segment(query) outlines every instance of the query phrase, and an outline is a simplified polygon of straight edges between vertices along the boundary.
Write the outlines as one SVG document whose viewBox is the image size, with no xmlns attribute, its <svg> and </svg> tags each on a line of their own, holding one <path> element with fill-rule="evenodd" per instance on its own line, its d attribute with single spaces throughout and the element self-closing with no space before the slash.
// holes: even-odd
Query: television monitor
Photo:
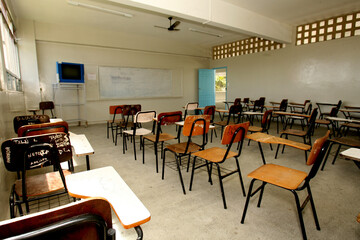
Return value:
<svg viewBox="0 0 360 240">
<path fill-rule="evenodd" d="M 84 64 L 75 63 L 61 62 L 57 62 L 57 73 L 58 79 L 60 83 L 84 83 Z"/>
</svg>

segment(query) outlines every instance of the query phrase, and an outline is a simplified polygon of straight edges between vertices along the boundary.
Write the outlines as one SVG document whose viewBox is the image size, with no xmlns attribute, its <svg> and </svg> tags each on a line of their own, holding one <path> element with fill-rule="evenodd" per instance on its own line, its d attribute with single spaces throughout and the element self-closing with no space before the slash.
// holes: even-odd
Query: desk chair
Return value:
<svg viewBox="0 0 360 240">
<path fill-rule="evenodd" d="M 332 164 L 334 164 L 337 158 L 341 148 L 342 147 L 344 146 L 354 148 L 360 148 L 360 140 L 348 137 L 336 137 L 332 139 L 329 139 L 329 150 L 326 156 L 322 165 L 321 170 L 323 171 L 328 158 L 332 148 L 336 143 L 338 146 L 333 159 Z"/>
<path fill-rule="evenodd" d="M 248 131 L 248 132 L 252 133 L 261 132 L 266 132 L 267 134 L 269 133 L 268 130 L 270 129 L 271 121 L 273 110 L 266 110 L 264 114 L 261 122 L 261 126 L 260 127 L 256 126 L 249 126 Z M 270 143 L 270 147 L 272 151 L 272 146 Z M 250 144 L 250 140 L 249 138 L 248 145 Z"/>
<path fill-rule="evenodd" d="M 163 133 L 162 130 L 161 126 L 173 125 L 174 124 L 182 120 L 182 113 L 181 111 L 177 111 L 175 112 L 168 112 L 160 113 L 157 118 L 157 125 L 156 134 L 151 135 L 147 135 L 143 137 L 143 146 L 146 146 L 145 145 L 145 140 L 147 140 L 153 143 L 154 143 L 154 147 L 156 162 L 156 171 L 158 174 L 158 144 L 161 143 L 161 158 L 163 158 L 163 154 L 164 142 L 174 139 L 177 137 L 167 133 Z M 143 163 L 145 163 L 145 148 L 143 147 Z"/>
<path fill-rule="evenodd" d="M 122 107 L 121 114 L 122 120 L 118 121 L 120 122 L 116 124 L 115 137 L 115 147 L 117 144 L 117 136 L 119 135 L 123 136 L 122 135 L 123 130 L 127 130 L 129 128 L 133 129 L 134 127 L 134 117 L 136 114 L 136 113 L 141 111 L 141 106 L 140 104 L 137 104 L 133 105 L 123 105 Z"/>
<path fill-rule="evenodd" d="M 111 129 L 112 137 L 113 142 L 115 142 L 114 135 L 114 131 L 116 131 L 116 126 L 122 122 L 123 120 L 121 117 L 122 109 L 124 105 L 112 105 L 114 106 L 109 106 L 109 114 L 113 115 L 111 120 L 107 120 L 107 138 L 109 138 L 109 129 Z"/>
<path fill-rule="evenodd" d="M 189 111 L 195 111 L 198 107 L 199 103 L 198 105 L 198 102 L 189 102 L 191 103 L 187 103 L 185 107 L 184 115 L 183 119 L 187 119 L 186 118 L 189 113 Z"/>
<path fill-rule="evenodd" d="M 243 140 L 247 133 L 250 122 L 243 123 L 234 125 L 229 125 L 225 127 L 224 134 L 222 140 L 222 145 L 227 145 L 227 149 L 220 148 L 218 147 L 214 147 L 193 153 L 190 155 L 194 156 L 189 191 L 192 191 L 192 186 L 194 174 L 194 170 L 202 167 L 206 166 L 208 171 L 210 184 L 212 185 L 211 173 L 212 171 L 212 166 L 214 163 L 217 167 L 220 186 L 221 191 L 223 200 L 224 209 L 227 208 L 224 191 L 222 179 L 223 179 L 236 173 L 240 174 L 239 175 L 240 182 L 244 196 L 246 196 L 239 163 L 238 159 L 241 153 Z M 225 160 L 234 157 L 236 163 L 237 169 L 225 174 L 223 177 L 221 174 L 220 165 L 226 161 Z M 230 151 L 233 143 L 240 143 L 240 147 L 239 147 L 237 152 Z M 197 157 L 205 160 L 205 164 L 200 165 L 195 167 Z M 210 163 L 210 169 L 208 168 Z"/>
<path fill-rule="evenodd" d="M 249 109 L 250 98 L 244 98 L 242 104 L 243 102 L 243 110 L 248 111 Z"/>
<path fill-rule="evenodd" d="M 50 119 L 48 115 L 26 115 L 22 116 L 18 116 L 14 117 L 13 122 L 14 130 L 16 134 L 19 128 L 24 125 L 38 124 L 42 123 L 46 123 L 50 122 Z"/>
<path fill-rule="evenodd" d="M 327 140 L 330 132 L 328 130 L 325 136 L 316 140 L 312 148 L 311 152 L 307 161 L 307 165 L 313 165 L 309 173 L 308 173 L 278 165 L 272 164 L 265 164 L 248 174 L 248 177 L 252 178 L 249 188 L 242 216 L 241 223 L 244 224 L 246 214 L 250 198 L 260 191 L 258 203 L 258 208 L 260 206 L 265 187 L 268 183 L 275 186 L 288 190 L 293 193 L 295 200 L 298 215 L 302 234 L 304 240 L 307 240 L 302 212 L 309 200 L 310 200 L 312 210 L 317 230 L 320 230 L 320 227 L 316 212 L 315 206 L 310 187 L 310 180 L 314 178 L 316 175 L 327 150 L 328 146 Z M 308 195 L 303 204 L 301 206 L 297 192 L 307 189 Z M 252 190 L 254 183 L 258 180 L 262 182 L 261 186 L 253 192 Z"/>
<path fill-rule="evenodd" d="M 209 130 L 211 130 L 211 138 L 210 142 L 212 142 L 213 134 L 214 131 L 215 133 L 215 137 L 217 137 L 217 135 L 214 123 L 215 114 L 216 110 L 216 106 L 214 105 L 209 105 L 211 106 L 206 106 L 204 109 L 204 115 L 208 115 L 212 118 L 210 118 L 210 123 Z"/>
<path fill-rule="evenodd" d="M 44 115 L 45 114 L 45 110 L 50 110 L 52 119 L 57 117 L 55 116 L 53 111 L 54 109 L 54 102 L 52 101 L 44 101 L 39 103 L 39 109 L 42 110 L 42 114 Z"/>
<path fill-rule="evenodd" d="M 215 125 L 221 126 L 221 137 L 222 139 L 223 130 L 225 126 L 229 125 L 233 125 L 240 122 L 241 115 L 242 111 L 242 106 L 240 105 L 232 105 L 229 110 L 229 115 L 228 113 L 227 119 L 219 122 L 214 122 L 214 126 Z M 231 121 L 231 118 L 233 118 L 235 122 Z M 235 121 L 236 117 L 238 119 Z"/>
<path fill-rule="evenodd" d="M 189 138 L 188 139 L 187 142 L 185 142 L 169 145 L 165 148 L 164 152 L 162 168 L 162 179 L 164 179 L 165 164 L 166 158 L 166 152 L 169 151 L 173 153 L 175 157 L 175 161 L 176 163 L 179 176 L 182 187 L 183 193 L 186 194 L 181 172 L 181 160 L 183 156 L 188 156 L 188 160 L 187 169 L 189 168 L 191 153 L 193 153 L 204 149 L 207 143 L 206 138 L 206 134 L 208 133 L 210 122 L 210 115 L 195 115 L 193 116 L 188 116 L 185 120 L 183 130 L 183 135 Z M 196 136 L 201 136 L 201 139 L 199 143 L 193 141 Z"/>
<path fill-rule="evenodd" d="M 32 201 L 67 193 L 65 181 L 65 176 L 72 173 L 70 171 L 62 170 L 60 163 L 71 160 L 72 156 L 72 151 L 69 139 L 65 133 L 56 133 L 54 134 L 49 134 L 15 138 L 3 142 L 1 147 L 5 168 L 11 172 L 21 172 L 21 179 L 16 180 L 12 188 L 9 201 L 10 205 L 10 214 L 11 218 L 15 218 L 15 205 L 18 208 L 20 215 L 23 215 L 21 204 L 25 204 L 26 212 L 29 213 L 29 202 Z M 46 167 L 53 166 L 57 169 L 57 172 L 49 172 L 45 174 L 41 174 L 32 176 L 28 176 L 28 171 L 38 168 Z"/>
<path fill-rule="evenodd" d="M 21 217 L 14 219 L 0 222 L 0 238 L 3 239 L 65 239 L 71 240 L 84 239 L 108 239 L 115 240 L 115 229 L 112 228 L 112 218 L 110 205 L 106 200 L 97 198 L 91 198 L 86 200 L 80 201 L 27 216 Z"/>
<path fill-rule="evenodd" d="M 49 123 L 45 123 L 21 126 L 18 130 L 18 137 L 32 136 L 37 135 L 45 134 L 62 132 L 64 133 L 68 133 L 68 123 L 64 121 L 60 121 L 60 122 Z"/>
<path fill-rule="evenodd" d="M 316 119 L 315 123 L 317 128 L 318 127 L 321 125 L 325 125 L 326 126 L 329 131 L 330 129 L 330 127 L 329 127 L 331 123 L 332 122 L 326 119 Z M 339 109 L 337 107 L 333 107 L 330 112 L 328 116 L 331 117 L 337 117 L 337 116 Z M 333 129 L 334 131 L 333 133 L 335 137 L 335 129 Z"/>
<path fill-rule="evenodd" d="M 241 105 L 241 98 L 235 98 L 234 103 L 234 105 Z"/>
<path fill-rule="evenodd" d="M 337 104 L 331 104 L 317 103 L 319 110 L 319 115 L 320 113 L 319 119 L 323 119 L 331 114 L 329 113 L 331 112 L 326 112 L 322 111 L 320 107 L 323 106 L 330 106 L 334 107 L 334 106 L 339 110 L 341 106 L 342 102 L 340 99 Z"/>
<path fill-rule="evenodd" d="M 311 141 L 311 137 L 313 134 L 313 130 L 314 132 L 316 118 L 318 113 L 318 109 L 316 108 L 314 108 L 312 112 L 309 120 L 308 127 L 307 131 L 303 131 L 295 129 L 285 129 L 284 131 L 280 132 L 280 137 L 286 136 L 285 137 L 287 140 L 289 135 L 290 136 L 302 137 L 305 144 L 312 145 Z M 276 160 L 280 144 L 278 144 L 276 153 L 275 158 Z M 307 151 L 305 151 L 305 161 L 307 158 Z M 284 152 L 285 146 L 284 144 L 283 146 L 282 153 Z"/>
<path fill-rule="evenodd" d="M 296 120 L 300 121 L 300 124 L 302 128 L 302 130 L 304 130 L 304 126 L 308 124 L 304 124 L 307 123 L 308 121 L 308 119 L 303 117 L 295 116 L 288 116 L 286 120 L 286 122 L 285 126 L 291 125 L 290 126 L 291 129 L 293 125 Z M 312 105 L 310 101 L 309 100 L 305 100 L 310 102 L 306 102 L 304 107 L 300 109 L 302 110 L 300 111 L 296 111 L 294 107 L 290 108 L 292 109 L 292 113 L 296 113 L 301 114 L 310 115 L 310 114 L 312 111 Z"/>
<path fill-rule="evenodd" d="M 144 112 L 137 112 L 134 119 L 134 125 L 133 129 L 129 130 L 124 130 L 123 133 L 123 155 L 127 149 L 127 143 L 126 139 L 128 135 L 131 139 L 132 139 L 134 151 L 134 156 L 135 160 L 137 160 L 136 155 L 136 144 L 135 137 L 138 136 L 140 137 L 140 150 L 144 147 L 143 136 L 147 135 L 151 133 L 154 133 L 155 129 L 155 123 L 157 123 L 153 120 L 156 118 L 156 112 L 154 111 L 148 111 Z M 151 131 L 150 129 L 142 128 L 140 124 L 149 123 L 152 122 L 153 124 Z"/>
<path fill-rule="evenodd" d="M 283 99 L 280 104 L 278 110 L 279 111 L 286 112 L 288 104 L 288 99 Z M 279 117 L 281 120 L 282 124 L 284 124 L 284 121 L 283 116 L 278 115 L 276 114 L 272 114 L 272 119 L 276 119 L 277 123 L 277 133 L 279 133 Z"/>
</svg>

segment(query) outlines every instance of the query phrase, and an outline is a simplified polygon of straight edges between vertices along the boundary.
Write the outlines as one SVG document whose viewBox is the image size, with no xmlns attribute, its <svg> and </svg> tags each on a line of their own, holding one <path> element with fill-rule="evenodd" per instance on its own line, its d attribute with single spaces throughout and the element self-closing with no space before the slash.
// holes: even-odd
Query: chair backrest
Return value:
<svg viewBox="0 0 360 240">
<path fill-rule="evenodd" d="M 2 153 L 5 167 L 9 171 L 15 172 L 20 171 L 33 169 L 57 164 L 61 162 L 64 162 L 72 159 L 72 150 L 69 137 L 64 133 L 53 133 L 51 134 L 47 134 L 32 136 L 14 138 L 4 141 L 1 146 Z"/>
<path fill-rule="evenodd" d="M 303 113 L 306 114 L 310 114 L 310 113 L 312 110 L 312 105 L 310 101 L 305 103 Z"/>
<path fill-rule="evenodd" d="M 261 123 L 261 127 L 263 132 L 265 132 L 269 130 L 270 128 L 271 121 L 272 115 L 273 110 L 267 110 L 266 112 L 265 110 Z"/>
<path fill-rule="evenodd" d="M 241 105 L 241 98 L 236 98 L 234 101 L 234 105 Z"/>
<path fill-rule="evenodd" d="M 42 110 L 42 114 L 46 113 L 45 112 L 45 110 L 50 110 L 51 114 L 53 118 L 55 117 L 53 111 L 52 111 L 54 108 L 54 103 L 51 101 L 42 101 L 44 102 L 40 102 L 39 105 L 39 109 Z"/>
<path fill-rule="evenodd" d="M 184 116 L 184 118 L 185 120 L 188 114 L 188 111 L 196 110 L 198 107 L 198 102 L 190 102 L 192 103 L 187 103 L 185 107 Z"/>
<path fill-rule="evenodd" d="M 206 106 L 204 110 L 204 115 L 210 115 L 211 117 L 210 122 L 212 123 L 214 119 L 215 115 L 216 109 L 215 105 L 210 105 L 212 106 Z"/>
<path fill-rule="evenodd" d="M 241 123 L 233 125 L 227 125 L 224 130 L 223 137 L 221 143 L 224 145 L 228 145 L 228 147 L 222 161 L 225 161 L 231 148 L 233 143 L 237 143 L 239 142 L 240 144 L 238 148 L 238 154 L 234 157 L 236 157 L 240 156 L 243 144 L 243 141 L 247 133 L 250 122 L 244 122 L 246 123 Z"/>
<path fill-rule="evenodd" d="M 318 114 L 318 108 L 314 108 L 312 111 L 312 112 L 309 119 L 308 126 L 307 135 L 310 136 L 311 136 L 315 127 L 315 124 L 316 118 Z"/>
<path fill-rule="evenodd" d="M 286 112 L 288 103 L 288 99 L 283 99 L 280 104 L 279 109 L 279 111 L 283 111 Z"/>
<path fill-rule="evenodd" d="M 267 98 L 263 97 L 261 97 L 259 98 L 261 105 L 265 105 L 265 99 Z"/>
<path fill-rule="evenodd" d="M 250 98 L 244 98 L 243 101 L 244 104 L 248 104 L 250 100 Z"/>
<path fill-rule="evenodd" d="M 14 117 L 13 122 L 14 130 L 17 135 L 18 130 L 21 126 L 26 125 L 37 124 L 50 122 L 50 119 L 48 115 L 26 115 L 22 116 L 18 116 Z"/>
<path fill-rule="evenodd" d="M 130 119 L 130 117 L 133 119 L 130 121 L 133 121 L 136 114 L 136 113 L 141 111 L 141 106 L 140 104 L 136 104 L 134 105 L 123 105 L 122 110 L 122 116 L 125 122 L 127 123 Z"/>
<path fill-rule="evenodd" d="M 333 107 L 330 112 L 329 115 L 331 117 L 337 117 L 337 116 L 339 109 L 338 107 Z"/>
<path fill-rule="evenodd" d="M 315 176 L 324 158 L 328 148 L 329 144 L 328 140 L 330 133 L 329 129 L 324 136 L 320 138 L 316 139 L 313 145 L 306 164 L 309 165 L 313 165 L 307 177 L 307 181 L 308 181 Z"/>
<path fill-rule="evenodd" d="M 185 120 L 183 130 L 183 135 L 188 137 L 202 135 L 208 133 L 210 122 L 210 116 L 208 115 L 194 115 L 192 116 L 188 116 Z"/>
<path fill-rule="evenodd" d="M 339 109 L 340 109 L 342 104 L 342 100 L 339 100 L 337 106 L 335 106 Z"/>
<path fill-rule="evenodd" d="M 309 102 L 310 104 L 311 100 L 308 100 L 308 99 L 304 101 L 304 106 Z"/>
<path fill-rule="evenodd" d="M 176 111 L 172 112 L 164 112 L 159 114 L 157 119 L 158 119 L 157 125 L 156 136 L 156 142 L 159 142 L 160 135 L 162 131 L 161 128 L 162 125 L 172 125 L 176 123 L 182 121 L 182 112 L 180 111 Z"/>
<path fill-rule="evenodd" d="M 255 100 L 254 103 L 253 110 L 254 112 L 260 110 L 262 112 L 264 105 L 264 103 L 260 100 Z"/>
<path fill-rule="evenodd" d="M 138 112 L 136 113 L 134 123 L 145 123 L 154 121 L 156 118 L 156 112 L 154 111 L 147 111 L 145 112 Z"/>
<path fill-rule="evenodd" d="M 234 105 L 230 106 L 229 112 L 227 120 L 227 125 L 229 125 L 231 118 L 237 117 L 237 119 L 236 123 L 239 123 L 241 117 L 242 109 L 242 105 Z"/>
<path fill-rule="evenodd" d="M 72 240 L 85 238 L 88 239 L 106 239 L 115 239 L 115 230 L 108 231 L 112 228 L 112 223 L 111 206 L 106 200 L 97 198 L 90 198 L 85 200 L 72 203 L 53 209 L 44 211 L 38 213 L 1 222 L 0 223 L 0 239 L 10 238 L 13 239 L 35 239 L 68 239 Z"/>
<path fill-rule="evenodd" d="M 61 132 L 68 133 L 68 123 L 64 121 L 60 121 L 62 122 L 46 123 L 39 124 L 27 125 L 21 126 L 18 130 L 18 137 L 31 136 L 44 134 L 51 133 Z"/>
<path fill-rule="evenodd" d="M 122 108 L 125 106 L 123 105 L 111 105 L 113 106 L 109 106 L 109 114 L 113 115 L 114 114 L 118 114 L 122 113 Z"/>
</svg>

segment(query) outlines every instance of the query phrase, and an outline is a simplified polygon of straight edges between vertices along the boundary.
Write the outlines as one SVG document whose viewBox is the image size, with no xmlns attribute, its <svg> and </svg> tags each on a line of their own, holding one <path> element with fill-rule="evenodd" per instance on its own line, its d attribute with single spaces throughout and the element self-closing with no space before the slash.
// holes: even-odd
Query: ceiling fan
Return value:
<svg viewBox="0 0 360 240">
<path fill-rule="evenodd" d="M 167 29 L 169 31 L 177 31 L 181 30 L 176 28 L 180 23 L 180 21 L 177 21 L 172 24 L 172 21 L 173 17 L 168 17 L 168 18 L 170 22 L 170 26 L 168 27 L 169 28 L 165 27 L 154 25 L 154 27 L 165 29 Z"/>
</svg>

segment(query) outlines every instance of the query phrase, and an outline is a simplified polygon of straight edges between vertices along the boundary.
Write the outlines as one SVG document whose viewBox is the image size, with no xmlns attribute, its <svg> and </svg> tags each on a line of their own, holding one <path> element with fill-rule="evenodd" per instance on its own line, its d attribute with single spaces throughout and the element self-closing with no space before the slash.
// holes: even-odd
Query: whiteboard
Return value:
<svg viewBox="0 0 360 240">
<path fill-rule="evenodd" d="M 159 97 L 168 97 L 174 95 L 173 70 L 169 69 L 141 68 L 119 67 L 99 66 L 99 90 L 101 98 L 136 98 Z"/>
</svg>

